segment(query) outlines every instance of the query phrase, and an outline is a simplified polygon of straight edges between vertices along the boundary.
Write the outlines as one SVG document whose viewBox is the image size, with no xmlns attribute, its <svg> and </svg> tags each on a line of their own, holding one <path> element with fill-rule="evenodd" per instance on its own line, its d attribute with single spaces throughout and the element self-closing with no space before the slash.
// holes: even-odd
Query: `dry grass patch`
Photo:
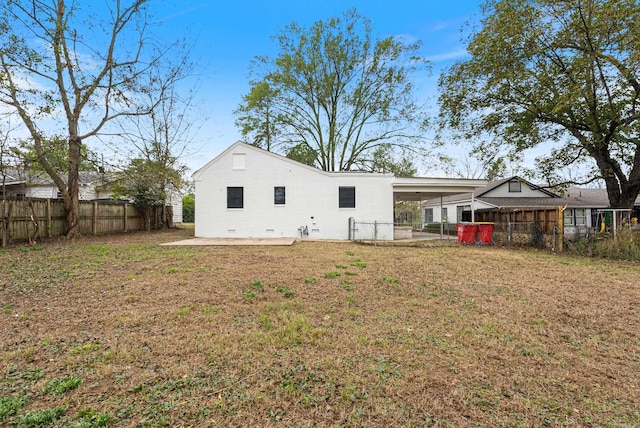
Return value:
<svg viewBox="0 0 640 428">
<path fill-rule="evenodd" d="M 28 418 L 49 418 L 50 426 L 512 426 L 636 426 L 640 424 L 640 308 L 640 267 L 634 264 L 612 263 L 526 251 L 509 251 L 492 248 L 414 248 L 361 246 L 349 243 L 300 242 L 290 247 L 164 247 L 156 244 L 186 238 L 191 231 L 177 231 L 53 242 L 38 248 L 13 248 L 0 254 L 0 424 L 26 424 Z"/>
</svg>

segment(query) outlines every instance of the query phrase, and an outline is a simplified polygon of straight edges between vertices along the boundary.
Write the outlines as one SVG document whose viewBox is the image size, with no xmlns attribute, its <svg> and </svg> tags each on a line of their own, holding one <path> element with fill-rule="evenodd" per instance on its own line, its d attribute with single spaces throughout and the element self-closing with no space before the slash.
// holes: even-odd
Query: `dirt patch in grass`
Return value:
<svg viewBox="0 0 640 428">
<path fill-rule="evenodd" d="M 0 253 L 0 424 L 16 424 L 48 417 L 52 426 L 465 426 L 639 426 L 640 420 L 640 265 L 611 263 L 538 252 L 482 248 L 433 247 L 429 248 L 372 247 L 347 243 L 299 242 L 290 247 L 165 247 L 156 244 L 187 238 L 192 230 L 54 241 L 39 247 L 15 247 Z"/>
</svg>

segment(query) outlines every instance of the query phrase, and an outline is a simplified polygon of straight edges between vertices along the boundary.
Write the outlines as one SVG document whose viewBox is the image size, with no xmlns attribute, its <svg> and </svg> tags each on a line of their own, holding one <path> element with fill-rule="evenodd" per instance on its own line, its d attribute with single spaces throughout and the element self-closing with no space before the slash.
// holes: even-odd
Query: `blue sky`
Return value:
<svg viewBox="0 0 640 428">
<path fill-rule="evenodd" d="M 437 0 L 399 0 L 395 1 L 363 0 L 342 1 L 330 0 L 198 1 L 165 1 L 151 4 L 165 38 L 186 37 L 191 44 L 202 73 L 199 92 L 196 100 L 199 107 L 209 118 L 195 138 L 193 147 L 197 152 L 185 160 L 193 172 L 242 137 L 234 125 L 233 111 L 241 101 L 242 96 L 248 92 L 248 71 L 251 60 L 258 55 L 277 55 L 277 45 L 270 38 L 288 24 L 294 21 L 305 27 L 311 26 L 315 21 L 341 15 L 347 9 L 354 8 L 371 21 L 374 37 L 401 36 L 411 40 L 423 41 L 422 55 L 431 60 L 432 74 L 419 81 L 417 96 L 435 105 L 437 78 L 443 68 L 465 55 L 462 30 L 465 23 L 478 21 L 481 0 L 454 0 L 449 2 Z"/>
</svg>

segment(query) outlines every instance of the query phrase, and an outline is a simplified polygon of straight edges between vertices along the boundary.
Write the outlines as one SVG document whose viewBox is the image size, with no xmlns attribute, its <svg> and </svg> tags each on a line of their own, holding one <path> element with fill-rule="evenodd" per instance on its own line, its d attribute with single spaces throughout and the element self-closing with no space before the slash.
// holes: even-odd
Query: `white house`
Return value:
<svg viewBox="0 0 640 428">
<path fill-rule="evenodd" d="M 423 224 L 446 222 L 454 224 L 471 220 L 471 209 L 473 204 L 476 210 L 498 208 L 506 204 L 513 206 L 526 206 L 531 203 L 547 205 L 564 205 L 557 201 L 550 201 L 549 198 L 558 198 L 560 197 L 547 190 L 514 176 L 505 179 L 489 182 L 486 187 L 475 193 L 460 194 L 447 197 L 441 200 L 437 199 L 432 199 L 422 203 Z"/>
<path fill-rule="evenodd" d="M 10 169 L 0 172 L 0 197 L 5 193 L 7 197 L 20 197 L 50 199 L 56 199 L 62 197 L 59 190 L 51 178 L 44 173 L 30 173 L 14 169 Z M 106 199 L 111 196 L 111 192 L 106 188 L 104 178 L 98 172 L 86 171 L 79 172 L 79 200 L 85 200 Z"/>
<path fill-rule="evenodd" d="M 495 209 L 535 208 L 559 206 L 564 207 L 564 233 L 565 237 L 582 236 L 589 230 L 597 227 L 602 216 L 601 212 L 609 206 L 605 189 L 583 189 L 576 187 L 570 187 L 562 196 L 527 181 L 517 176 L 507 178 L 491 182 L 482 190 L 473 194 L 462 194 L 425 201 L 421 204 L 422 218 L 424 224 L 445 222 L 452 226 L 459 222 L 470 221 L 472 202 L 476 210 Z"/>
<path fill-rule="evenodd" d="M 196 196 L 195 237 L 227 238 L 232 237 L 242 238 L 289 237 L 316 239 L 349 239 L 354 231 L 354 224 L 375 228 L 377 240 L 390 240 L 394 238 L 394 200 L 421 200 L 435 195 L 461 193 L 486 185 L 486 181 L 426 178 L 397 178 L 390 174 L 355 172 L 326 172 L 241 142 L 236 142 L 215 158 L 193 174 Z"/>
<path fill-rule="evenodd" d="M 51 178 L 46 173 L 30 173 L 14 169 L 0 170 L 0 197 L 4 196 L 8 197 L 25 198 L 57 199 L 62 198 L 61 192 Z M 86 201 L 106 199 L 110 199 L 114 196 L 111 187 L 112 181 L 102 173 L 91 171 L 79 171 L 79 199 Z M 173 218 L 173 224 L 179 224 L 183 222 L 182 205 L 182 195 L 178 189 L 173 188 L 168 191 L 167 205 L 172 206 Z"/>
</svg>

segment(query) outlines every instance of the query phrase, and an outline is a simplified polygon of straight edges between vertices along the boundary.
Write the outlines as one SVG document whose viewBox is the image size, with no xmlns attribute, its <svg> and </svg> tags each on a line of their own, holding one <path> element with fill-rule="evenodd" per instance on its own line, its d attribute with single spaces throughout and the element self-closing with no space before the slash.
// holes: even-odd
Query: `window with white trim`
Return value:
<svg viewBox="0 0 640 428">
<path fill-rule="evenodd" d="M 565 209 L 564 216 L 564 222 L 565 226 L 582 226 L 586 225 L 586 209 L 582 208 L 569 208 Z"/>
<path fill-rule="evenodd" d="M 348 186 L 339 186 L 339 208 L 356 208 L 356 198 L 355 187 L 351 186 L 347 187 Z"/>
<path fill-rule="evenodd" d="M 433 208 L 425 208 L 424 211 L 424 223 L 433 223 Z"/>
<path fill-rule="evenodd" d="M 277 186 L 275 187 L 274 188 L 274 204 L 277 205 L 285 205 L 286 201 L 286 197 L 285 188 L 284 186 Z"/>
<path fill-rule="evenodd" d="M 243 187 L 227 187 L 227 208 L 243 209 Z"/>
</svg>

